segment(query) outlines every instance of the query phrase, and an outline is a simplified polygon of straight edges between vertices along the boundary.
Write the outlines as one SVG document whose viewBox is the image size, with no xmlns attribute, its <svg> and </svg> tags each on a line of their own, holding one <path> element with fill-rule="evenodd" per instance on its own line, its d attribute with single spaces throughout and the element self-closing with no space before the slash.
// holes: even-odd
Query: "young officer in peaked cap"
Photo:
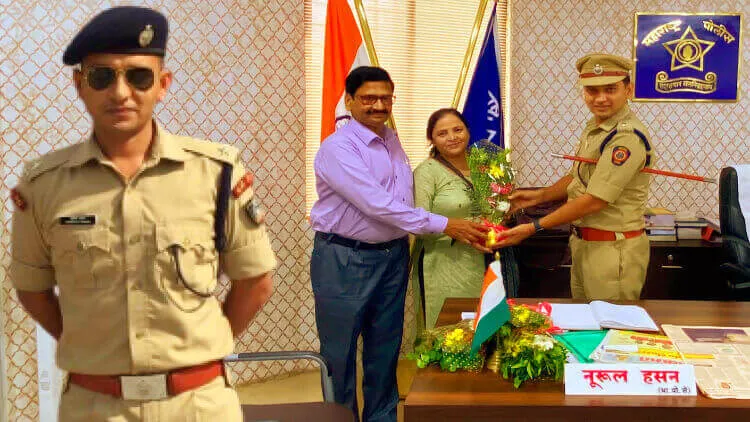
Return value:
<svg viewBox="0 0 750 422">
<path fill-rule="evenodd" d="M 13 216 L 11 278 L 21 304 L 40 325 L 58 340 L 57 364 L 70 374 L 59 409 L 60 421 L 242 421 L 237 394 L 229 385 L 221 358 L 233 352 L 234 338 L 243 331 L 272 293 L 271 273 L 276 263 L 254 194 L 252 174 L 244 170 L 235 147 L 171 134 L 153 120 L 153 107 L 164 99 L 173 76 L 163 65 L 168 36 L 168 22 L 160 12 L 140 7 L 115 7 L 96 16 L 79 31 L 63 54 L 63 63 L 77 66 L 73 72 L 75 87 L 94 123 L 90 137 L 27 163 L 19 185 L 12 191 L 15 208 Z M 231 280 L 230 290 L 223 304 L 214 296 L 219 271 Z"/>
<path fill-rule="evenodd" d="M 550 187 L 533 191 L 519 191 L 510 197 L 516 210 L 555 200 L 567 199 L 567 203 L 547 216 L 508 231 L 502 246 L 516 244 L 536 232 L 565 223 L 572 223 L 570 243 L 572 257 L 571 288 L 573 298 L 600 299 L 638 299 L 644 284 L 649 258 L 649 242 L 644 230 L 644 215 L 651 176 L 640 169 L 652 166 L 655 158 L 648 131 L 627 105 L 633 91 L 630 75 L 634 65 L 629 59 L 607 54 L 589 54 L 578 60 L 576 65 L 585 103 L 593 115 L 584 128 L 576 155 L 598 160 L 597 164 L 576 162 L 566 176 Z"/>
</svg>

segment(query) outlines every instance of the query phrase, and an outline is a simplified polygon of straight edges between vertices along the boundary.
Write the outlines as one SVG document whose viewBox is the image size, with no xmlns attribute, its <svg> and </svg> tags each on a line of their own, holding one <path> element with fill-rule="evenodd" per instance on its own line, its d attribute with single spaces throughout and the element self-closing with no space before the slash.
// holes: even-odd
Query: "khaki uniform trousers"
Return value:
<svg viewBox="0 0 750 422">
<path fill-rule="evenodd" d="M 604 300 L 638 300 L 645 281 L 650 252 L 649 241 L 645 233 L 637 237 L 612 241 L 586 241 L 574 235 L 570 236 L 570 245 L 572 262 L 571 275 L 571 290 L 573 299 Z"/>
<path fill-rule="evenodd" d="M 209 383 L 196 389 L 162 400 L 145 401 L 125 400 L 85 389 L 71 382 L 62 396 L 59 414 L 59 422 L 170 422 L 174 421 L 187 422 L 241 422 L 243 418 L 238 397 L 234 389 L 226 385 L 224 377 L 218 377 Z"/>
</svg>

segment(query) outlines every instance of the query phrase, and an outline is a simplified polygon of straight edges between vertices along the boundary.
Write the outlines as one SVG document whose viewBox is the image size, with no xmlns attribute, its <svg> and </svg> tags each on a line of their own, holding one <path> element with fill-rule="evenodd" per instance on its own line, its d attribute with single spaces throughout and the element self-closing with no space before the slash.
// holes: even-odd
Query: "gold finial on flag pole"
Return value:
<svg viewBox="0 0 750 422">
<path fill-rule="evenodd" d="M 480 4 L 477 11 L 468 46 L 464 58 L 453 100 L 450 107 L 457 108 L 459 103 L 464 83 L 469 70 L 470 64 L 479 34 L 480 27 L 486 11 L 486 7 L 489 0 L 481 0 Z"/>
<path fill-rule="evenodd" d="M 371 34 L 370 29 L 365 12 L 362 0 L 354 0 L 355 7 L 362 33 L 363 41 L 365 45 L 370 61 L 372 65 L 378 67 L 380 66 L 378 60 Z M 387 122 L 390 127 L 395 130 L 395 121 L 391 112 Z"/>
</svg>

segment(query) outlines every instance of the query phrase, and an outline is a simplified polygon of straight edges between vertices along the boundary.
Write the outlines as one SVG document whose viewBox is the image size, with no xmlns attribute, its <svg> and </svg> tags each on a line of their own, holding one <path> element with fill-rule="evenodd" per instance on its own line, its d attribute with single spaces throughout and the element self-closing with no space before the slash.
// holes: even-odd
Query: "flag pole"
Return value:
<svg viewBox="0 0 750 422">
<path fill-rule="evenodd" d="M 361 28 L 363 40 L 370 60 L 373 66 L 379 67 L 379 64 L 371 34 L 370 29 L 363 5 L 362 0 L 354 0 L 354 3 L 358 18 Z M 388 119 L 388 125 L 395 130 L 395 122 L 391 113 Z"/>
<path fill-rule="evenodd" d="M 504 124 L 503 129 L 505 141 L 505 147 L 510 150 L 513 155 L 513 147 L 511 139 L 512 133 L 512 127 L 510 117 L 510 111 L 512 106 L 511 83 L 511 63 L 512 29 L 512 0 L 508 0 L 500 6 L 505 8 L 505 14 L 506 20 L 504 24 L 505 36 L 504 42 L 506 55 L 501 76 L 506 101 L 503 102 L 504 110 Z"/>
<path fill-rule="evenodd" d="M 452 108 L 457 108 L 461 95 L 464 83 L 469 70 L 470 62 L 475 48 L 483 18 L 486 11 L 486 7 L 489 0 L 481 0 L 480 4 L 477 11 L 468 46 L 464 58 L 457 85 L 451 105 Z"/>
</svg>

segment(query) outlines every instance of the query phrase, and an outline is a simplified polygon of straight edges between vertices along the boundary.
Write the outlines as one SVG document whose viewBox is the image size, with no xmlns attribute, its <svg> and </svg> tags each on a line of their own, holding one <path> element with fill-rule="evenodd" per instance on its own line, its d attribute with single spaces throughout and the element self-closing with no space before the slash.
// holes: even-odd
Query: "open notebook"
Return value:
<svg viewBox="0 0 750 422">
<path fill-rule="evenodd" d="M 572 330 L 596 330 L 604 328 L 610 328 L 641 331 L 659 331 L 656 325 L 644 308 L 633 305 L 617 305 L 602 301 L 593 301 L 589 304 L 552 304 L 551 317 L 554 325 L 563 329 Z"/>
</svg>

